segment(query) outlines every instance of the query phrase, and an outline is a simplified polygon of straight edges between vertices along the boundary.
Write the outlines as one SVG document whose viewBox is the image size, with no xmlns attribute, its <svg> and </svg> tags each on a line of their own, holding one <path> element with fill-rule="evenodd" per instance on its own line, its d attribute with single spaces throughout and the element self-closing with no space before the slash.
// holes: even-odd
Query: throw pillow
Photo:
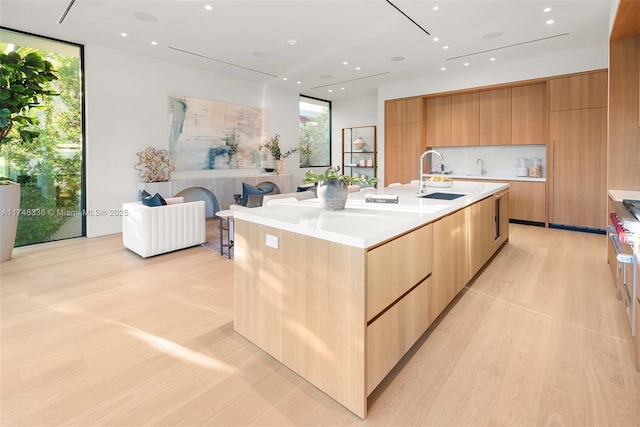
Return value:
<svg viewBox="0 0 640 427">
<path fill-rule="evenodd" d="M 250 195 L 263 195 L 271 192 L 274 188 L 274 183 L 266 184 L 259 187 L 243 182 L 242 185 L 242 205 L 247 207 L 248 200 Z"/>
<path fill-rule="evenodd" d="M 154 207 L 158 206 L 162 206 L 167 204 L 165 200 L 157 193 L 153 196 L 142 197 L 142 203 L 146 206 Z"/>
<path fill-rule="evenodd" d="M 166 204 L 168 205 L 184 203 L 184 197 L 180 196 L 182 197 L 165 198 Z"/>
<path fill-rule="evenodd" d="M 140 194 L 140 200 L 141 200 L 146 197 L 150 197 L 151 195 L 151 194 L 147 192 L 147 191 L 143 189 Z"/>
</svg>

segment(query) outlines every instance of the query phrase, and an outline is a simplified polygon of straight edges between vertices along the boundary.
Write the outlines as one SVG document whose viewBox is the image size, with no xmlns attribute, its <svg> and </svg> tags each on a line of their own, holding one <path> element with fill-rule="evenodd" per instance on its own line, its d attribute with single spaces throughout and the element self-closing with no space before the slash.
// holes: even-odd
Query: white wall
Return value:
<svg viewBox="0 0 640 427">
<path fill-rule="evenodd" d="M 298 94 L 242 80 L 217 75 L 204 71 L 131 54 L 96 45 L 86 45 L 85 50 L 86 105 L 86 196 L 88 213 L 120 209 L 123 202 L 135 200 L 138 177 L 133 167 L 138 160 L 136 153 L 150 146 L 168 149 L 167 95 L 176 94 L 265 108 L 267 112 L 268 135 L 280 134 L 283 148 L 287 149 L 298 145 Z M 97 216 L 89 214 L 87 218 L 87 237 L 121 232 L 121 218 L 115 215 Z M 293 172 L 293 164 L 297 165 L 298 159 L 295 155 L 287 160 L 287 171 Z"/>
<path fill-rule="evenodd" d="M 378 126 L 378 118 L 377 113 L 378 109 L 377 102 L 377 95 L 373 94 L 368 96 L 364 96 L 345 99 L 332 102 L 332 165 L 342 165 L 342 129 L 345 128 L 365 126 Z M 380 163 L 382 158 L 378 154 L 378 163 Z M 377 134 L 377 139 L 381 136 Z"/>
</svg>

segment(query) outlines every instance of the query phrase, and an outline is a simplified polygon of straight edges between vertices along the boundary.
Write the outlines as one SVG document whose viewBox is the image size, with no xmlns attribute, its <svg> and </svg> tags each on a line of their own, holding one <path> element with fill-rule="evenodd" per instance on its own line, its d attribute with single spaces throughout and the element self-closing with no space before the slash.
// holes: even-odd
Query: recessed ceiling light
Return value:
<svg viewBox="0 0 640 427">
<path fill-rule="evenodd" d="M 214 8 L 210 5 L 205 5 L 204 7 L 206 10 L 210 11 Z"/>
<path fill-rule="evenodd" d="M 348 63 L 349 62 L 345 61 L 341 64 L 346 65 L 348 65 Z"/>
<path fill-rule="evenodd" d="M 132 16 L 137 19 L 144 22 L 153 22 L 157 21 L 157 17 L 149 13 L 143 12 L 134 12 Z"/>
<path fill-rule="evenodd" d="M 497 58 L 494 57 L 490 58 L 490 61 L 495 61 L 496 59 Z"/>
<path fill-rule="evenodd" d="M 124 33 L 124 32 L 120 34 L 122 37 L 127 37 L 127 33 Z"/>
<path fill-rule="evenodd" d="M 360 67 L 356 67 L 356 70 L 360 70 L 362 68 Z"/>
<path fill-rule="evenodd" d="M 287 77 L 283 77 L 283 80 L 286 81 L 289 79 Z"/>
<path fill-rule="evenodd" d="M 341 87 L 341 90 L 345 90 L 345 88 L 343 87 Z"/>
<path fill-rule="evenodd" d="M 331 78 L 333 76 L 329 75 L 321 75 L 320 78 L 325 79 Z"/>
<path fill-rule="evenodd" d="M 467 66 L 470 64 L 467 62 L 462 65 Z"/>
<path fill-rule="evenodd" d="M 328 92 L 332 92 L 334 90 L 330 89 L 329 88 Z"/>
<path fill-rule="evenodd" d="M 445 67 L 441 67 L 441 71 L 445 71 L 447 69 Z"/>
<path fill-rule="evenodd" d="M 433 39 L 434 43 L 435 42 L 439 41 L 439 39 L 440 38 L 436 37 L 434 38 Z"/>
<path fill-rule="evenodd" d="M 449 46 L 443 46 L 443 50 L 444 48 L 445 50 L 449 48 Z"/>
<path fill-rule="evenodd" d="M 551 10 L 551 8 L 550 7 L 546 7 L 547 8 L 543 9 L 544 12 L 547 13 L 545 12 L 550 12 Z"/>
<path fill-rule="evenodd" d="M 287 41 L 286 39 L 286 44 L 290 46 L 296 46 L 298 43 L 299 42 L 295 39 L 288 39 Z"/>
<path fill-rule="evenodd" d="M 301 84 L 301 81 L 297 81 L 297 84 Z"/>
<path fill-rule="evenodd" d="M 154 45 L 154 46 L 158 44 L 156 41 L 151 41 L 151 44 Z"/>
<path fill-rule="evenodd" d="M 554 20 L 550 19 L 551 20 L 547 20 L 546 23 L 546 24 L 550 25 L 554 23 Z"/>
<path fill-rule="evenodd" d="M 439 10 L 439 7 L 438 6 L 434 6 L 433 9 L 435 11 Z"/>
<path fill-rule="evenodd" d="M 397 62 L 405 60 L 405 57 L 400 56 L 396 56 L 389 59 L 392 60 L 390 61 Z"/>
<path fill-rule="evenodd" d="M 500 32 L 491 32 L 493 33 L 488 33 L 482 36 L 482 39 L 488 40 L 490 39 L 494 39 L 500 37 L 504 33 Z"/>
</svg>

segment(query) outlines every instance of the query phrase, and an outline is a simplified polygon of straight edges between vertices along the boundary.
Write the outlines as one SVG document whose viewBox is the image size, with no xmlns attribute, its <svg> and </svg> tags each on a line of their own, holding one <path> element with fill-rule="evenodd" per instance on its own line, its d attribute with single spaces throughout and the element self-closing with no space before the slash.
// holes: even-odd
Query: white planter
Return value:
<svg viewBox="0 0 640 427">
<path fill-rule="evenodd" d="M 8 261 L 11 258 L 15 240 L 19 216 L 20 198 L 20 185 L 15 183 L 5 185 L 0 185 L 0 236 L 3 236 L 0 240 L 0 262 Z"/>
</svg>

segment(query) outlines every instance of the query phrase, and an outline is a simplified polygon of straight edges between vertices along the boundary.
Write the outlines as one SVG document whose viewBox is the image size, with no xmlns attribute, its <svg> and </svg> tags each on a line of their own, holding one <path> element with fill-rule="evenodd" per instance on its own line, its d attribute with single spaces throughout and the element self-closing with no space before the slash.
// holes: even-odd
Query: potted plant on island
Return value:
<svg viewBox="0 0 640 427">
<path fill-rule="evenodd" d="M 304 183 L 317 183 L 317 194 L 322 209 L 331 210 L 335 211 L 344 209 L 348 195 L 348 185 L 353 185 L 362 184 L 373 185 L 379 180 L 375 177 L 367 179 L 340 174 L 340 166 L 334 167 L 333 166 L 326 169 L 323 174 L 318 174 L 308 170 L 305 174 Z"/>
<path fill-rule="evenodd" d="M 278 174 L 284 174 L 284 159 L 297 152 L 300 151 L 300 147 L 295 147 L 284 152 L 283 153 L 279 144 L 279 140 L 280 136 L 276 134 L 258 147 L 260 150 L 267 149 L 270 153 L 274 161 L 278 161 L 279 163 L 277 170 L 278 170 Z"/>
<path fill-rule="evenodd" d="M 50 90 L 46 87 L 50 82 L 57 79 L 51 63 L 43 58 L 36 52 L 28 51 L 23 55 L 17 52 L 0 53 L 0 121 L 0 148 L 5 148 L 13 144 L 29 144 L 39 136 L 38 119 L 30 113 L 32 109 L 39 107 L 44 97 L 59 95 L 54 91 Z M 20 210 L 20 185 L 9 180 L 9 177 L 1 177 L 0 182 L 0 234 L 2 238 L 0 245 L 0 263 L 11 258 L 15 240 Z"/>
</svg>

